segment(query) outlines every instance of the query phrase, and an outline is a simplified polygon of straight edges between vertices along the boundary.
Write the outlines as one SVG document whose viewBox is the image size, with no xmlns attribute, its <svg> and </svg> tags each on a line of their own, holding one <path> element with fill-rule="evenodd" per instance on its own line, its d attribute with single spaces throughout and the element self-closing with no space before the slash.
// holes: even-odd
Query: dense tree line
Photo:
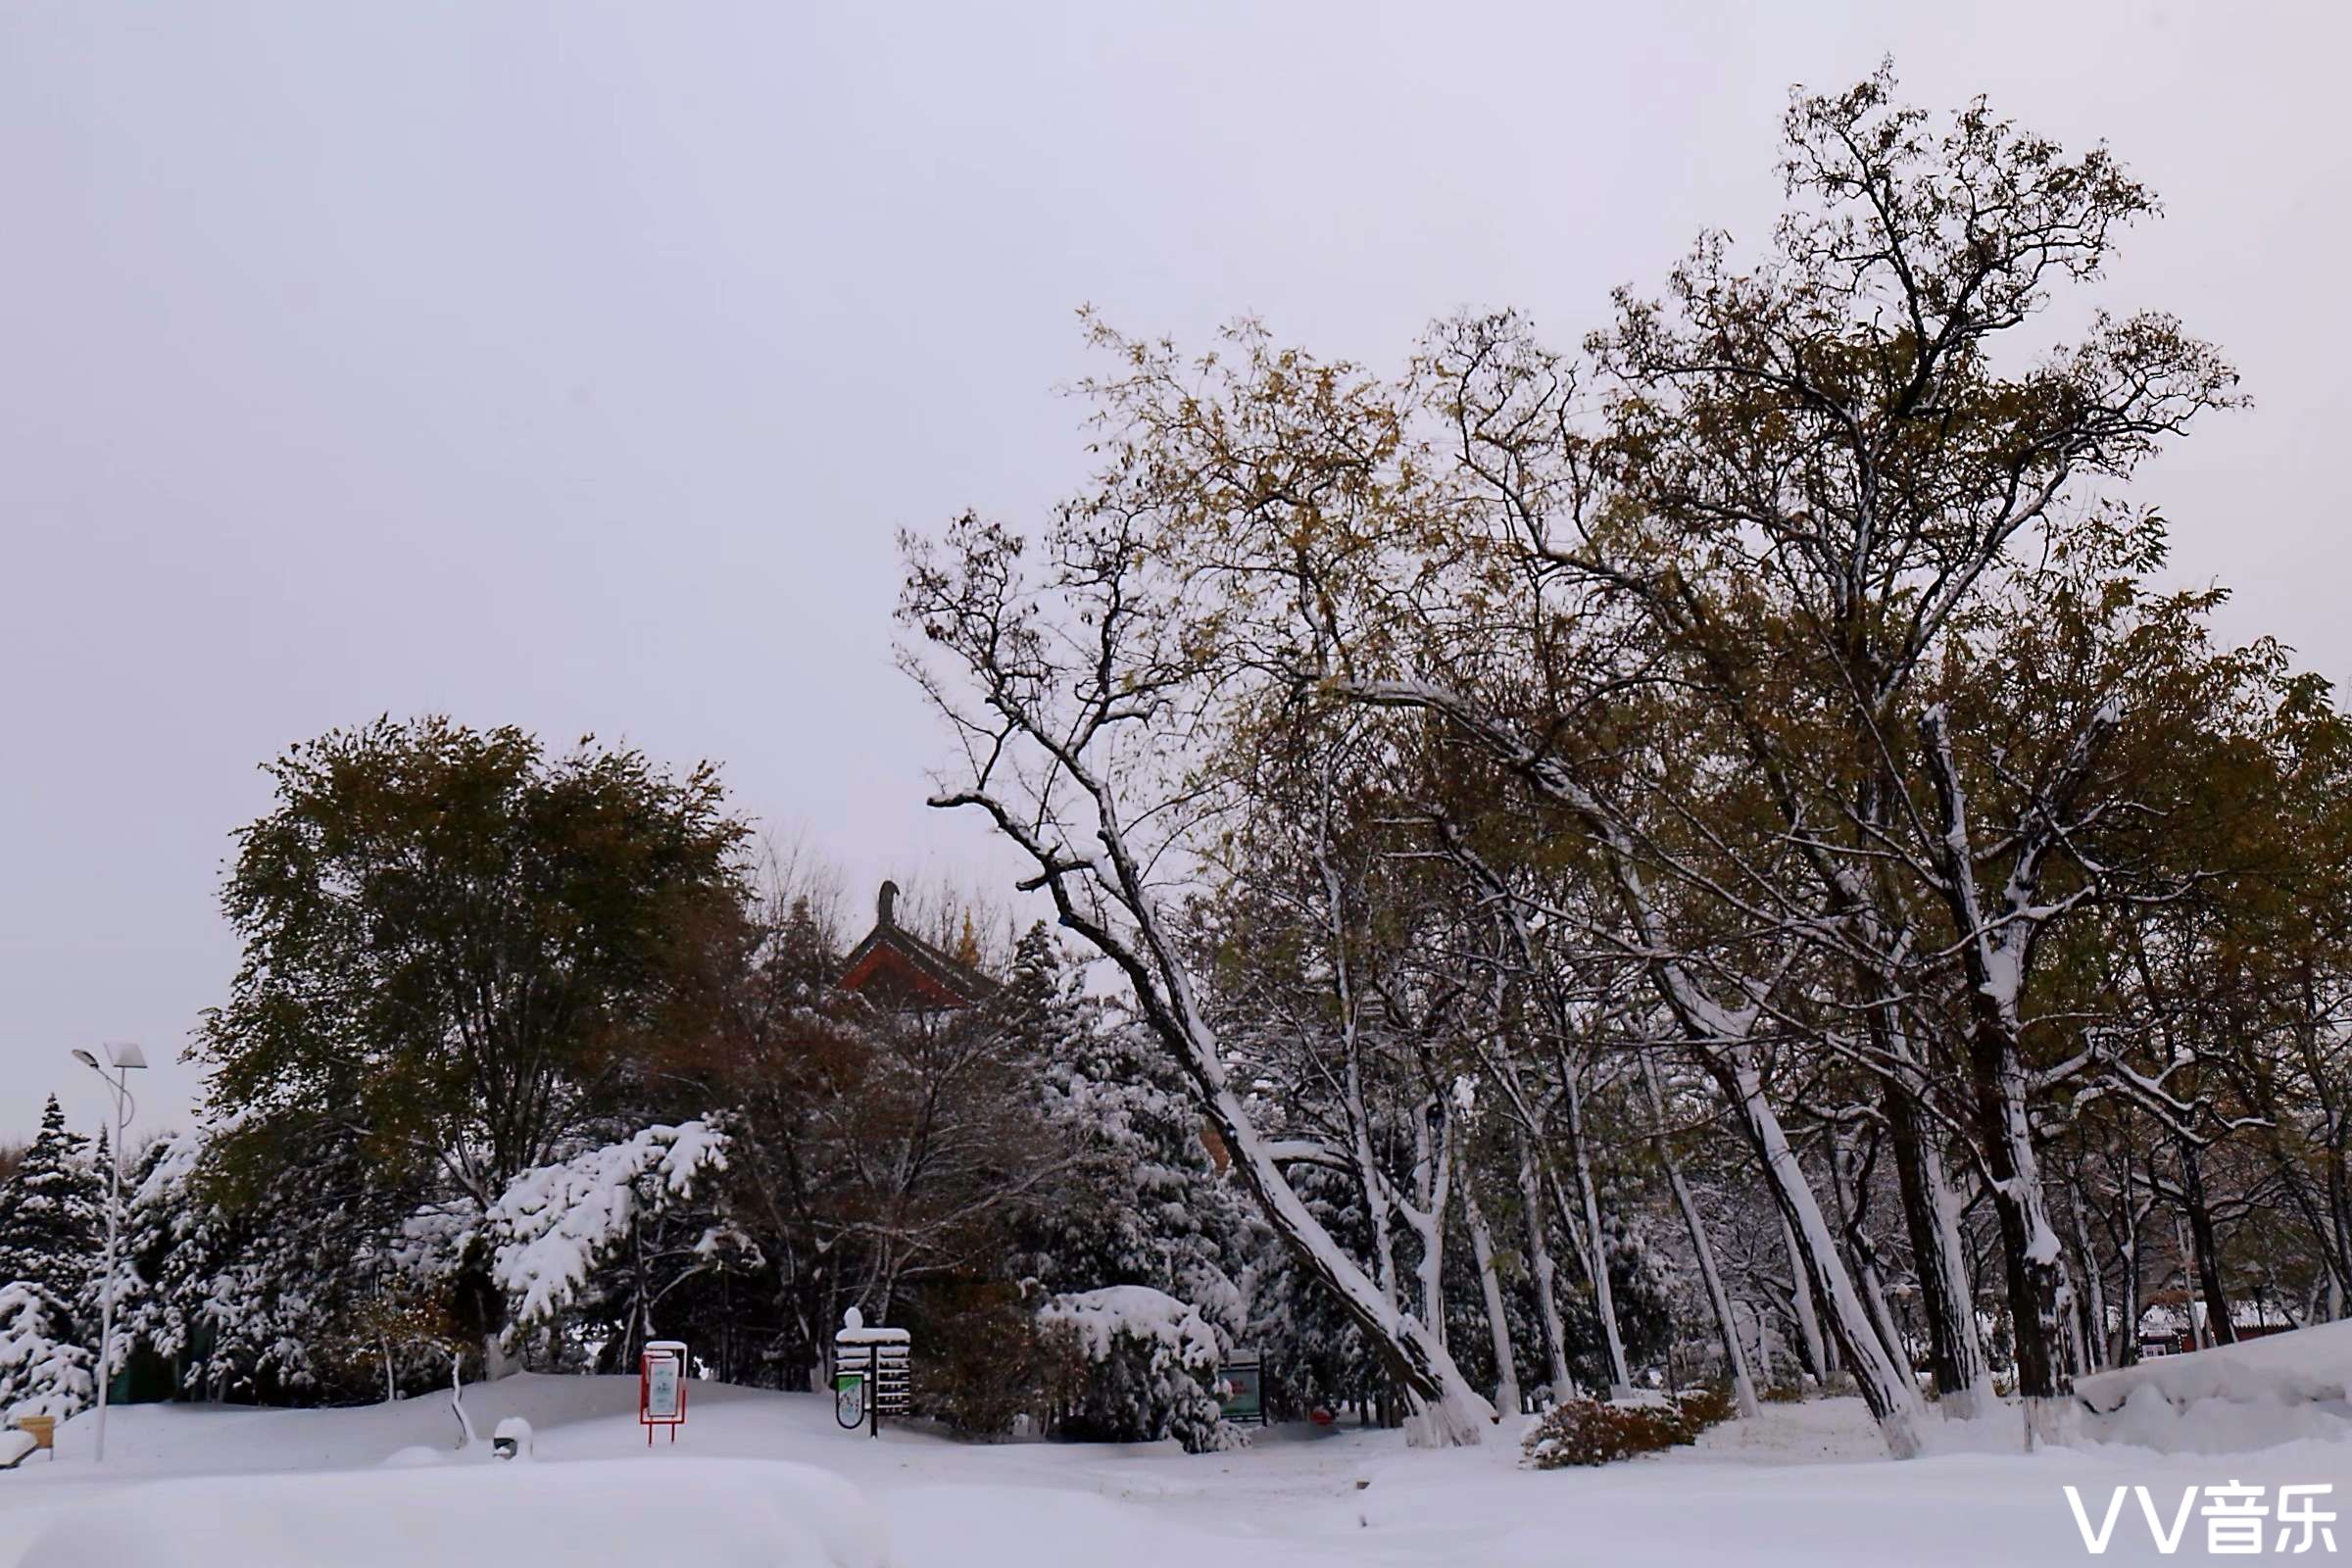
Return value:
<svg viewBox="0 0 2352 1568">
<path fill-rule="evenodd" d="M 1202 357 L 1093 327 L 1114 368 L 1090 384 L 1103 470 L 1039 539 L 973 517 L 907 545 L 909 656 L 970 765 L 936 804 L 977 808 L 1029 857 L 1061 920 L 1120 971 L 1168 1059 L 1187 1071 L 1266 1220 L 1344 1309 L 1433 1442 L 1476 1441 L 1487 1397 L 1578 1381 L 1562 1293 L 1591 1303 L 1606 1386 L 1638 1372 L 1613 1255 L 1643 1235 L 1714 1335 L 1744 1403 L 1781 1345 L 1854 1381 L 1898 1455 L 1917 1450 L 1924 1377 L 1946 1412 L 2015 1390 L 2032 1439 L 2056 1429 L 2074 1374 L 2136 1354 L 2141 1308 L 2184 1256 L 2201 1332 L 2228 1339 L 2251 1296 L 2297 1319 L 2341 1307 L 2340 1015 L 2344 726 L 2327 688 L 2268 641 L 2231 648 L 2211 630 L 2219 592 L 2163 589 L 2164 519 L 2130 494 L 2140 461 L 2236 396 L 2227 364 L 2166 316 L 2091 314 L 2076 341 L 2044 346 L 2053 297 L 2096 278 L 2118 238 L 2156 202 L 2103 148 L 2077 157 L 1974 104 L 1940 121 L 1898 103 L 1886 74 L 1842 94 L 1796 97 L 1786 120 L 1787 212 L 1760 257 L 1706 235 L 1656 297 L 1621 290 L 1610 322 L 1566 354 L 1509 314 L 1442 321 L 1399 378 L 1308 355 L 1245 322 Z M 1502 1291 L 1463 1314 L 1449 1281 L 1500 1270 L 1502 1252 L 1540 1284 L 1529 1350 Z M 1314 1201 L 1337 1178 L 1360 1213 Z"/>
<path fill-rule="evenodd" d="M 926 1403 L 969 1430 L 1090 1421 L 1104 1434 L 1219 1442 L 1206 1380 L 1240 1333 L 1250 1225 L 1222 1189 L 1187 1105 L 1115 1007 L 1088 995 L 1041 928 L 983 952 L 1004 920 L 935 898 L 928 918 L 960 966 L 1001 975 L 972 1005 L 942 1007 L 845 989 L 842 905 L 829 872 L 755 847 L 707 767 L 676 775 L 590 740 L 558 756 L 527 735 L 428 719 L 332 733 L 269 763 L 275 808 L 242 833 L 223 896 L 245 958 L 197 1045 L 210 1091 L 197 1127 L 139 1150 L 128 1174 L 117 1369 L 187 1396 L 301 1403 L 388 1396 L 518 1370 L 630 1372 L 648 1339 L 685 1338 L 712 1376 L 770 1387 L 822 1388 L 832 1336 L 847 1309 L 921 1330 L 932 1359 Z M 40 1134 L 0 1192 L 0 1266 L 22 1340 L 86 1360 L 97 1344 L 99 1163 L 52 1104 Z M 1106 1286 L 1165 1303 L 1094 1335 L 1049 1333 L 1052 1312 L 1099 1328 Z M 26 1371 L 0 1395 L 54 1396 Z"/>
</svg>

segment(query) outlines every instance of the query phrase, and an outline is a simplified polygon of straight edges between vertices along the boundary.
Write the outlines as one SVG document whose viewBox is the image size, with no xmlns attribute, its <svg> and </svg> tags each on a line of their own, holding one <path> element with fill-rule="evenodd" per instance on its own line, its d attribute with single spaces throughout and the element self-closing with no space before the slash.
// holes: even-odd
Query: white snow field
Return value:
<svg viewBox="0 0 2352 1568">
<path fill-rule="evenodd" d="M 1171 1446 L 963 1445 L 909 1427 L 871 1440 L 834 1427 L 829 1399 L 695 1383 L 681 1438 L 648 1447 L 634 1420 L 635 1379 L 520 1376 L 466 1393 L 477 1431 L 519 1413 L 537 1429 L 536 1459 L 498 1463 L 483 1443 L 460 1455 L 445 1396 L 323 1412 L 148 1404 L 114 1411 L 104 1471 L 92 1464 L 93 1421 L 84 1414 L 60 1429 L 59 1453 L 0 1474 L 0 1567 L 201 1568 L 464 1563 L 537 1568 L 755 1563 L 783 1568 L 1199 1568 L 1207 1563 L 1311 1568 L 1396 1564 L 1540 1568 L 1625 1564 L 1954 1565 L 2074 1563 L 2087 1555 L 2063 1488 L 2075 1485 L 2095 1528 L 2117 1488 L 2145 1487 L 2168 1531 L 2184 1487 L 2341 1484 L 2352 1502 L 2352 1445 L 2309 1438 L 2221 1457 L 2102 1444 L 2018 1454 L 2014 1412 L 1968 1426 L 1932 1423 L 1930 1455 L 1904 1464 L 1886 1460 L 1856 1399 L 1785 1406 L 1712 1431 L 1698 1448 L 1598 1469 L 1535 1472 L 1518 1468 L 1517 1420 L 1473 1450 L 1408 1451 L 1396 1433 L 1277 1428 L 1243 1450 L 1188 1457 Z M 2173 1553 L 2160 1551 L 2134 1500 L 2126 1500 L 2101 1561 L 2134 1563 L 2203 1558 L 2207 1524 L 2191 1514 Z"/>
</svg>

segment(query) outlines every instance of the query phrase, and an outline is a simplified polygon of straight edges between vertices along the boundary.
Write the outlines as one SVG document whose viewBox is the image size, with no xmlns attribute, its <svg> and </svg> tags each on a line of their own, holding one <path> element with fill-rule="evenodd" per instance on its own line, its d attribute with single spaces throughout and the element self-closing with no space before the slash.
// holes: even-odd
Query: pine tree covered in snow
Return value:
<svg viewBox="0 0 2352 1568">
<path fill-rule="evenodd" d="M 1197 1307 L 1230 1346 L 1246 1329 L 1241 1290 L 1247 1212 L 1208 1155 L 1194 1094 L 1161 1053 L 1129 1022 L 1078 992 L 1047 928 L 1040 924 L 1021 938 L 1011 983 L 1038 1043 L 1043 1112 L 1049 1134 L 1066 1143 L 1077 1155 L 1072 1178 L 1024 1213 L 1015 1269 L 1051 1293 L 1116 1285 L 1149 1286 Z"/>
<path fill-rule="evenodd" d="M 1266 1388 L 1270 1408 L 1278 1419 L 1301 1419 L 1317 1408 L 1336 1413 L 1352 1404 L 1367 1415 L 1385 1413 L 1394 1390 L 1374 1348 L 1343 1307 L 1272 1237 L 1261 1234 L 1250 1272 L 1250 1316 L 1247 1336 L 1274 1370 Z M 1300 1198 L 1337 1242 L 1362 1257 L 1371 1255 L 1370 1226 L 1359 1192 L 1344 1173 L 1308 1168 L 1295 1178 Z"/>
<path fill-rule="evenodd" d="M 592 1294 L 611 1298 L 625 1348 L 660 1335 L 654 1314 L 662 1298 L 687 1278 L 712 1265 L 737 1244 L 728 1227 L 701 1224 L 679 1238 L 661 1240 L 657 1226 L 727 1164 L 727 1136 L 706 1120 L 649 1127 L 626 1140 L 589 1150 L 563 1162 L 526 1171 L 513 1182 L 483 1219 L 493 1250 L 492 1277 L 510 1297 L 514 1330 L 536 1329 Z"/>
<path fill-rule="evenodd" d="M 1140 1286 L 1118 1286 L 1053 1298 L 1039 1312 L 1044 1326 L 1072 1334 L 1089 1371 L 1062 1420 L 1065 1434 L 1095 1441 L 1149 1442 L 1173 1437 L 1190 1452 L 1213 1451 L 1239 1445 L 1243 1436 L 1223 1422 L 1214 1390 L 1221 1351 L 1217 1337 L 1198 1311 L 1162 1292 Z"/>
<path fill-rule="evenodd" d="M 44 1414 L 63 1419 L 89 1405 L 94 1396 L 91 1354 L 74 1342 L 73 1330 L 60 1303 L 34 1284 L 21 1280 L 0 1286 L 0 1421 L 27 1414 Z"/>
<path fill-rule="evenodd" d="M 406 1298 L 414 1282 L 402 1278 L 379 1239 L 398 1222 L 381 1195 L 370 1192 L 363 1150 L 350 1138 L 314 1143 L 309 1164 L 231 1180 L 223 1175 L 217 1135 L 203 1130 L 158 1139 L 126 1173 L 123 1251 L 118 1265 L 118 1313 L 125 1333 L 119 1356 L 135 1345 L 176 1369 L 180 1393 L 191 1396 L 300 1403 L 381 1393 L 380 1346 L 364 1321 L 389 1293 Z M 407 1357 L 397 1371 L 401 1388 L 421 1388 L 447 1381 L 447 1361 L 420 1352 Z"/>
<path fill-rule="evenodd" d="M 141 1346 L 168 1360 L 175 1358 L 188 1342 L 182 1296 L 173 1277 L 199 1254 L 193 1240 L 205 1214 L 186 1182 L 201 1145 L 194 1136 L 172 1133 L 152 1140 L 125 1168 L 123 1184 L 123 1228 L 115 1269 L 116 1310 L 120 1341 L 115 1352 L 118 1364 Z M 89 1293 L 94 1297 L 104 1290 L 103 1271 L 90 1282 Z"/>
<path fill-rule="evenodd" d="M 58 1100 L 52 1095 L 45 1104 L 39 1131 L 13 1177 L 0 1192 L 0 1284 L 23 1280 L 36 1285 L 55 1303 L 78 1303 L 91 1278 L 100 1271 L 104 1225 L 104 1188 L 87 1155 L 88 1140 L 68 1131 Z"/>
</svg>

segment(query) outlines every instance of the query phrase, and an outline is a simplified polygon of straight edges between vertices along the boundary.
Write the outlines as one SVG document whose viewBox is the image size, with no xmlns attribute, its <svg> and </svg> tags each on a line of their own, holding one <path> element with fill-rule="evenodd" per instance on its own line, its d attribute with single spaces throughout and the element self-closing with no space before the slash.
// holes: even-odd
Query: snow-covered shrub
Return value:
<svg viewBox="0 0 2352 1568">
<path fill-rule="evenodd" d="M 91 1404 L 95 1392 L 92 1354 L 72 1341 L 63 1309 L 31 1282 L 18 1281 L 0 1285 L 0 1421 L 29 1414 L 49 1415 L 63 1420 Z"/>
<path fill-rule="evenodd" d="M 1692 1443 L 1703 1430 L 1731 1416 L 1734 1403 L 1725 1392 L 1702 1385 L 1671 1398 L 1637 1398 L 1617 1403 L 1576 1398 L 1558 1403 L 1545 1412 L 1522 1444 L 1527 1464 L 1540 1469 L 1601 1465 Z"/>
<path fill-rule="evenodd" d="M 1198 1310 L 1162 1292 L 1140 1286 L 1118 1286 L 1050 1298 L 1038 1315 L 1046 1329 L 1067 1328 L 1086 1361 L 1085 1377 L 1062 1413 L 1060 1427 L 1066 1435 L 1098 1441 L 1148 1442 L 1173 1436 L 1189 1453 L 1238 1446 L 1243 1435 L 1224 1423 L 1214 1390 L 1221 1349 L 1218 1339 Z"/>
<path fill-rule="evenodd" d="M 1685 1389 L 1674 1400 L 1693 1440 L 1706 1429 L 1732 1419 L 1737 1413 L 1736 1398 L 1728 1386 L 1711 1382 Z"/>
</svg>

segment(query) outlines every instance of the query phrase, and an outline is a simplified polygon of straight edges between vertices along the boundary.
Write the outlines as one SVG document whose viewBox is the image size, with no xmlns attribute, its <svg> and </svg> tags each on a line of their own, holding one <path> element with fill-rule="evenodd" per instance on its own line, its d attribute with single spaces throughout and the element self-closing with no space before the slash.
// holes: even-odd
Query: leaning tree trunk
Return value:
<svg viewBox="0 0 2352 1568">
<path fill-rule="evenodd" d="M 1717 1323 L 1738 1411 L 1742 1417 L 1753 1418 L 1761 1413 L 1733 1306 L 1718 1270 L 1704 1222 L 1668 1139 L 1665 1110 L 1653 1064 L 1645 1054 L 1641 1065 L 1655 1126 L 1654 1145 L 1690 1237 L 1707 1297 Z"/>
<path fill-rule="evenodd" d="M 1864 1174 L 1854 1169 L 1853 1158 L 1841 1133 L 1834 1125 L 1829 1132 L 1831 1181 L 1854 1282 L 1881 1344 L 1889 1359 L 1898 1367 L 1908 1369 L 1912 1363 L 1906 1342 L 1886 1300 L 1877 1247 L 1866 1232 L 1867 1195 L 1863 1188 Z"/>
<path fill-rule="evenodd" d="M 1210 1124 L 1233 1156 L 1233 1168 L 1256 1200 L 1271 1229 L 1288 1247 L 1305 1273 L 1330 1291 L 1402 1391 L 1408 1403 L 1407 1440 L 1416 1446 L 1475 1446 L 1495 1417 L 1491 1405 L 1469 1386 L 1438 1336 L 1414 1314 L 1401 1312 L 1347 1255 L 1290 1184 L 1236 1093 L 1223 1080 L 1220 1062 L 1217 1079 L 1203 1086 Z"/>
<path fill-rule="evenodd" d="M 1830 1372 L 1826 1346 L 1806 1268 L 1787 1214 L 1776 1207 L 1785 1250 L 1791 1272 L 1791 1307 L 1798 1327 L 1800 1349 L 1808 1371 L 1825 1389 Z"/>
<path fill-rule="evenodd" d="M 1915 1382 L 1887 1354 L 1838 1252 L 1835 1238 L 1781 1124 L 1764 1092 L 1752 1046 L 1707 1052 L 1702 1060 L 1741 1118 L 1741 1124 L 1785 1222 L 1798 1269 L 1826 1310 L 1826 1325 L 1849 1368 L 1892 1456 L 1905 1459 L 1919 1454 L 1923 1406 Z"/>
</svg>

